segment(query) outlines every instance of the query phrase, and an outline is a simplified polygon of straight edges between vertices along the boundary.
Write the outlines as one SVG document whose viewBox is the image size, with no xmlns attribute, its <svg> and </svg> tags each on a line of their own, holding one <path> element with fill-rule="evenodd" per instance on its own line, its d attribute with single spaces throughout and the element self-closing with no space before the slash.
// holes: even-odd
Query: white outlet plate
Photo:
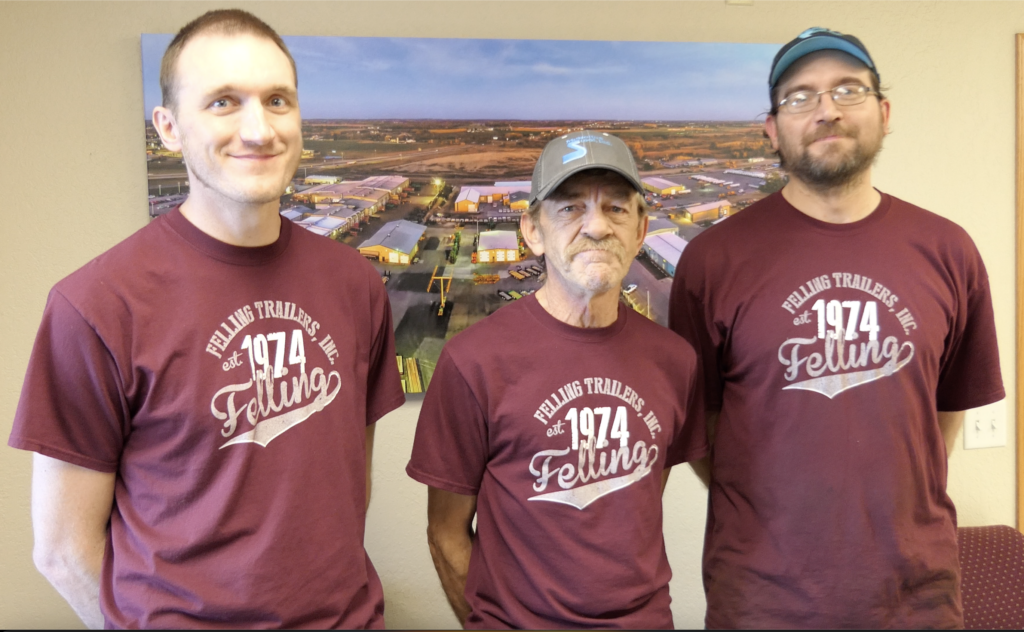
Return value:
<svg viewBox="0 0 1024 632">
<path fill-rule="evenodd" d="M 972 449 L 997 447 L 1006 446 L 1007 437 L 1007 414 L 1006 399 L 988 405 L 966 411 L 966 415 L 964 423 L 964 449 Z"/>
</svg>

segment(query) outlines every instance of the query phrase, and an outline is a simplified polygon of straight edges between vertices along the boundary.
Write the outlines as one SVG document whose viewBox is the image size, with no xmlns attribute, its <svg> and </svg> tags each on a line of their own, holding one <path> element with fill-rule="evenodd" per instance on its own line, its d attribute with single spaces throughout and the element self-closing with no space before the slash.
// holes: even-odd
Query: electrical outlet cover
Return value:
<svg viewBox="0 0 1024 632">
<path fill-rule="evenodd" d="M 997 447 L 1006 446 L 1007 416 L 1006 399 L 991 404 L 967 411 L 964 423 L 964 449 L 972 449 Z"/>
</svg>

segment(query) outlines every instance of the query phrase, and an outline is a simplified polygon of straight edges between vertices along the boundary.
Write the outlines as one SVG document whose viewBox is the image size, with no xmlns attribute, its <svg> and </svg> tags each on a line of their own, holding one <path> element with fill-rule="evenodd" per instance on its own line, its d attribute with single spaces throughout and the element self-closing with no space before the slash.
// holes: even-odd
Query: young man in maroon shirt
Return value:
<svg viewBox="0 0 1024 632">
<path fill-rule="evenodd" d="M 383 593 L 363 545 L 374 421 L 404 401 L 394 358 L 389 302 L 376 273 L 353 249 L 296 228 L 279 216 L 279 201 L 298 164 L 302 142 L 295 65 L 283 42 L 264 22 L 241 10 L 212 11 L 183 27 L 165 53 L 161 74 L 164 104 L 153 111 L 153 123 L 167 149 L 182 152 L 190 183 L 189 199 L 57 284 L 51 292 L 33 351 L 9 444 L 34 452 L 32 506 L 36 565 L 88 626 L 96 628 L 298 627 L 335 628 L 383 627 Z"/>
<path fill-rule="evenodd" d="M 618 138 L 599 132 L 575 132 L 548 143 L 534 171 L 530 210 L 521 217 L 522 234 L 533 252 L 546 258 L 547 280 L 536 293 L 503 308 L 453 338 L 444 348 L 424 402 L 407 473 L 429 487 L 428 542 L 442 585 L 459 620 L 466 628 L 672 628 L 668 565 L 662 534 L 661 494 L 671 466 L 702 457 L 707 452 L 695 353 L 683 340 L 619 302 L 620 285 L 646 234 L 647 220 L 640 179 L 628 148 Z"/>
<path fill-rule="evenodd" d="M 711 489 L 703 568 L 709 628 L 885 628 L 962 627 L 955 509 L 946 491 L 947 459 L 966 410 L 1004 398 L 986 270 L 970 237 L 954 223 L 872 188 L 871 167 L 887 132 L 891 105 L 880 91 L 878 71 L 863 44 L 854 37 L 814 27 L 783 47 L 775 58 L 769 80 L 772 105 L 765 130 L 789 177 L 785 188 L 696 237 L 681 257 L 672 290 L 671 327 L 695 345 L 704 370 L 713 453 L 695 468 Z"/>
</svg>

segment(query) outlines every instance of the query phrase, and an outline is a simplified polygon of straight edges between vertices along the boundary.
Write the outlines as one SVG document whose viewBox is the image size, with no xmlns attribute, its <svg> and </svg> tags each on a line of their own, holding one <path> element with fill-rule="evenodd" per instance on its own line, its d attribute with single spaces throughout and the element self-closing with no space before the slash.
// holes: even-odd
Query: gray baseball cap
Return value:
<svg viewBox="0 0 1024 632">
<path fill-rule="evenodd" d="M 637 168 L 631 153 L 623 141 L 617 137 L 604 132 L 582 131 L 564 135 L 549 142 L 545 147 L 534 169 L 530 197 L 529 201 L 531 205 L 537 201 L 545 199 L 563 182 L 571 176 L 582 171 L 592 169 L 605 169 L 618 173 L 628 181 L 642 196 L 645 192 Z"/>
</svg>

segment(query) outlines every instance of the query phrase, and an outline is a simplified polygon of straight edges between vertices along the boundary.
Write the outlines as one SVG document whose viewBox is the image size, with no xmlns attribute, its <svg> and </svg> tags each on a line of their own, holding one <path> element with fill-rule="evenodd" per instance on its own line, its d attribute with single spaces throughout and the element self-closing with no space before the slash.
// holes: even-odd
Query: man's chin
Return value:
<svg viewBox="0 0 1024 632">
<path fill-rule="evenodd" d="M 805 155 L 808 160 L 818 165 L 827 166 L 837 165 L 846 162 L 855 152 L 850 148 L 845 146 L 841 143 L 832 142 L 823 144 L 815 144 L 805 149 Z"/>
<path fill-rule="evenodd" d="M 239 189 L 231 197 L 237 202 L 245 204 L 260 205 L 266 204 L 277 201 L 284 195 L 285 187 L 271 187 L 262 186 Z"/>
<path fill-rule="evenodd" d="M 574 280 L 578 286 L 592 293 L 597 294 L 603 293 L 611 290 L 618 286 L 621 281 L 621 276 L 608 267 L 602 266 L 607 268 L 603 270 L 588 269 L 576 275 Z M 598 266 L 588 266 L 588 268 L 596 267 Z"/>
</svg>

